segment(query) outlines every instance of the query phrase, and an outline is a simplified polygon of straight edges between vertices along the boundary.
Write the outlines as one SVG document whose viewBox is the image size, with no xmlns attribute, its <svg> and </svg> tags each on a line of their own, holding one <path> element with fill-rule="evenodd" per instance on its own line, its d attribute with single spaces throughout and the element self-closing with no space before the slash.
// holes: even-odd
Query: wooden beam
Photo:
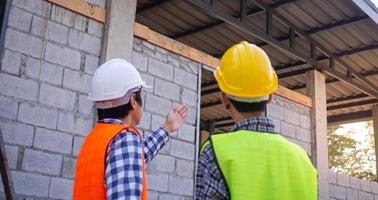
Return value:
<svg viewBox="0 0 378 200">
<path fill-rule="evenodd" d="M 106 15 L 106 10 L 103 8 L 96 6 L 90 4 L 84 0 L 47 0 L 45 1 L 50 2 L 59 6 L 67 9 L 77 13 L 81 15 L 85 16 L 100 22 L 105 23 Z"/>
<path fill-rule="evenodd" d="M 313 107 L 311 110 L 311 142 L 312 160 L 317 169 L 318 173 L 318 199 L 329 199 L 328 175 L 329 171 L 328 160 L 328 153 L 327 130 L 327 121 L 326 98 L 326 89 L 325 76 L 318 71 L 314 70 L 306 73 L 306 77 L 307 84 L 307 93 L 313 100 Z"/>
<path fill-rule="evenodd" d="M 311 108 L 312 106 L 313 108 L 313 101 L 310 97 L 294 91 L 284 87 L 280 86 L 279 86 L 276 92 L 274 93 L 280 96 L 284 97 L 291 100 L 295 102 L 306 106 Z"/>
</svg>

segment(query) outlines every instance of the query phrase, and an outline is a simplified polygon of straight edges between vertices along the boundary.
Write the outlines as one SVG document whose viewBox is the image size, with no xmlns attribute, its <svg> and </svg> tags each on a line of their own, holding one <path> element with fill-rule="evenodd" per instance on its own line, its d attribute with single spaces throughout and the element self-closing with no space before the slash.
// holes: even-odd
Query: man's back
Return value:
<svg viewBox="0 0 378 200">
<path fill-rule="evenodd" d="M 211 137 L 211 143 L 219 166 L 223 175 L 230 194 L 231 199 L 235 200 L 240 199 L 264 199 L 268 200 L 279 199 L 285 200 L 298 199 L 315 200 L 317 195 L 316 186 L 316 171 L 308 157 L 306 152 L 299 146 L 290 142 L 278 134 L 256 132 L 244 130 L 240 130 L 232 133 L 215 135 Z"/>
</svg>

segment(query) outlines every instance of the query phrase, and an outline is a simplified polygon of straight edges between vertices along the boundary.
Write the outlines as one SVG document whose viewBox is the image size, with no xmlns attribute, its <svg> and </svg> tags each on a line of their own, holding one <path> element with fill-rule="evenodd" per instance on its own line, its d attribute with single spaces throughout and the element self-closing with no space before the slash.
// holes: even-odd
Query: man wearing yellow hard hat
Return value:
<svg viewBox="0 0 378 200">
<path fill-rule="evenodd" d="M 278 86 L 278 79 L 267 55 L 263 50 L 255 45 L 244 41 L 229 48 L 223 56 L 214 74 L 221 91 L 221 100 L 235 124 L 231 131 L 227 133 L 212 135 L 209 140 L 202 147 L 197 170 L 196 199 L 206 200 L 211 199 L 221 200 L 225 199 L 240 200 L 317 200 L 317 173 L 305 150 L 276 133 L 273 121 L 265 116 L 267 104 L 271 101 L 272 95 Z"/>
</svg>

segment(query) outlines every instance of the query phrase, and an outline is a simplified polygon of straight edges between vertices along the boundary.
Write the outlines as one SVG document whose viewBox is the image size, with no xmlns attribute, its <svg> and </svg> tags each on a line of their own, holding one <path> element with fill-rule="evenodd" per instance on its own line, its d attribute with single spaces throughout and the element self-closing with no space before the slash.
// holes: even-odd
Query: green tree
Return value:
<svg viewBox="0 0 378 200">
<path fill-rule="evenodd" d="M 331 170 L 348 175 L 369 180 L 376 180 L 375 169 L 375 161 L 374 140 L 372 124 L 371 122 L 367 122 L 365 127 L 369 132 L 368 137 L 366 137 L 364 141 L 357 141 L 351 137 L 345 135 L 337 134 L 337 130 L 341 128 L 340 126 L 328 127 L 328 137 L 329 159 L 329 166 Z M 357 133 L 349 133 L 352 134 L 359 134 Z"/>
</svg>

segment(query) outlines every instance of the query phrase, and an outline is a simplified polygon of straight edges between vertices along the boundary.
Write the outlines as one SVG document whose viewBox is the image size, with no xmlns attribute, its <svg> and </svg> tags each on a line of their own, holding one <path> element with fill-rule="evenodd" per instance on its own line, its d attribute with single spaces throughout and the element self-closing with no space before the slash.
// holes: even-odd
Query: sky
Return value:
<svg viewBox="0 0 378 200">
<path fill-rule="evenodd" d="M 369 129 L 366 128 L 366 122 L 357 122 L 355 123 L 350 123 L 341 125 L 341 128 L 336 131 L 336 133 L 342 135 L 346 135 L 360 142 L 366 141 L 368 136 L 369 136 Z"/>
<path fill-rule="evenodd" d="M 374 142 L 372 137 L 369 135 L 373 134 L 373 129 L 371 128 L 367 128 L 367 123 L 366 121 L 364 122 L 360 122 L 352 123 L 341 125 L 339 129 L 337 129 L 335 133 L 340 135 L 344 135 L 354 139 L 356 142 L 357 140 L 357 145 L 354 147 L 357 149 L 364 149 L 368 148 L 370 153 L 367 154 L 365 158 L 368 159 L 372 155 L 374 155 L 374 149 L 370 147 L 369 146 L 369 142 Z M 370 162 L 369 162 L 365 165 L 361 166 L 363 170 L 368 170 L 372 167 L 375 167 L 375 161 L 374 163 L 375 158 L 373 157 Z"/>
<path fill-rule="evenodd" d="M 378 0 L 371 0 L 376 6 L 377 8 L 378 6 Z"/>
</svg>

